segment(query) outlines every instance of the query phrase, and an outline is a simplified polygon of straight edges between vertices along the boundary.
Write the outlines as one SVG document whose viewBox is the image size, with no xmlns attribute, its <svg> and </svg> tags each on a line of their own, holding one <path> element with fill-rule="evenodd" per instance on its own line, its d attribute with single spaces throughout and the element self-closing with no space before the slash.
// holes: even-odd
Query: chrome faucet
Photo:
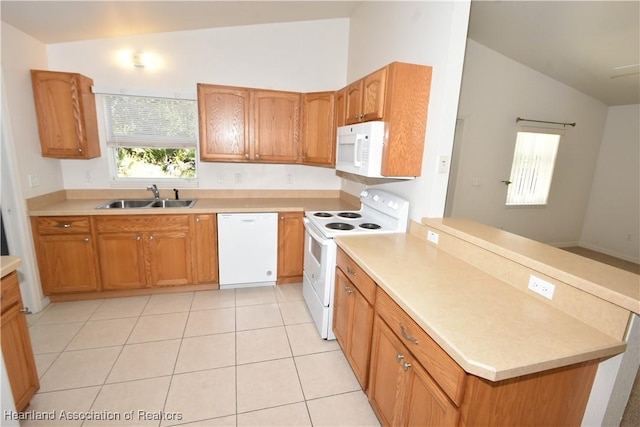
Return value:
<svg viewBox="0 0 640 427">
<path fill-rule="evenodd" d="M 147 187 L 146 189 L 152 192 L 154 196 L 155 199 L 159 199 L 160 198 L 159 191 L 156 185 L 154 184 L 152 185 Z"/>
</svg>

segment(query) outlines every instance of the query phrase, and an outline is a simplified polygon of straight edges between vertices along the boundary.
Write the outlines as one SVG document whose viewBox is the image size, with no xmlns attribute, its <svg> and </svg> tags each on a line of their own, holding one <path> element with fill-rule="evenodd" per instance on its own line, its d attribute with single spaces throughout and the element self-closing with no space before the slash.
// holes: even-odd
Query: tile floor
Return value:
<svg viewBox="0 0 640 427">
<path fill-rule="evenodd" d="M 183 293 L 50 304 L 43 312 L 27 316 L 41 385 L 28 410 L 55 415 L 54 421 L 24 420 L 22 426 L 39 425 L 53 426 L 70 425 L 94 426 L 103 425 L 168 426 L 172 425 L 213 426 L 380 426 L 337 342 L 320 340 L 302 297 L 301 284 L 270 287 Z"/>
</svg>

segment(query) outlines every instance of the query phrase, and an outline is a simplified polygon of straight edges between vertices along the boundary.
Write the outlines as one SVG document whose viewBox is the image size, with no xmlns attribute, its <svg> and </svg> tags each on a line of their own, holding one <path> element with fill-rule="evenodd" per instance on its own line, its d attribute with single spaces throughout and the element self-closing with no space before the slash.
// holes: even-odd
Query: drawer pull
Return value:
<svg viewBox="0 0 640 427">
<path fill-rule="evenodd" d="M 352 276 L 356 276 L 356 272 L 352 270 L 348 265 L 347 267 L 347 273 L 351 275 Z"/>
<path fill-rule="evenodd" d="M 401 329 L 401 333 L 404 338 L 409 341 L 417 345 L 418 344 L 418 340 L 415 338 L 409 335 L 405 330 L 405 328 L 403 324 L 401 322 L 399 325 Z"/>
<path fill-rule="evenodd" d="M 411 363 L 407 362 L 404 362 L 402 365 L 404 371 L 406 371 L 412 366 Z"/>
<path fill-rule="evenodd" d="M 71 228 L 72 225 L 69 223 L 65 223 L 63 224 L 58 224 L 57 227 L 60 228 Z"/>
<path fill-rule="evenodd" d="M 87 243 L 89 242 L 89 238 L 87 237 L 88 238 L 84 238 L 84 242 Z"/>
<path fill-rule="evenodd" d="M 402 354 L 398 353 L 396 357 L 397 361 L 399 361 L 405 358 L 406 357 Z"/>
</svg>

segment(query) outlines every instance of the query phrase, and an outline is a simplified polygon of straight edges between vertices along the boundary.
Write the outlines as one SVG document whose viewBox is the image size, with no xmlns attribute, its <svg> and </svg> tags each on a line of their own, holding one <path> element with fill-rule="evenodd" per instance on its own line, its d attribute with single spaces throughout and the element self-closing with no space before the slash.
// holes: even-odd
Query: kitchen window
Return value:
<svg viewBox="0 0 640 427">
<path fill-rule="evenodd" d="M 511 206 L 524 206 L 547 205 L 557 153 L 562 131 L 550 129 L 526 128 L 517 132 L 514 155 L 508 187 L 506 205 Z"/>
<path fill-rule="evenodd" d="M 197 139 L 198 131 L 197 104 L 195 100 L 140 96 L 104 94 L 103 103 L 106 134 L 106 141 L 111 162 L 113 181 L 121 183 L 132 182 L 138 185 L 146 181 L 157 183 L 179 182 L 183 185 L 197 178 Z"/>
</svg>

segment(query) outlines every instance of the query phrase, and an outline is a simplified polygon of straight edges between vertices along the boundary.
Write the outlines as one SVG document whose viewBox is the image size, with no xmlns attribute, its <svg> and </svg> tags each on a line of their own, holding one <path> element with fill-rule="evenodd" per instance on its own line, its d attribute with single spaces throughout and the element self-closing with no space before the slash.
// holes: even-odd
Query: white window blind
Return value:
<svg viewBox="0 0 640 427">
<path fill-rule="evenodd" d="M 131 147 L 180 148 L 194 148 L 197 144 L 198 126 L 197 105 L 195 100 L 176 99 L 121 95 L 103 95 L 107 137 L 107 146 L 114 147 L 122 146 Z"/>
<path fill-rule="evenodd" d="M 559 143 L 563 131 L 544 129 L 528 129 L 517 132 L 517 135 L 510 179 L 511 183 L 508 187 L 506 205 L 543 205 L 547 204 Z"/>
</svg>

